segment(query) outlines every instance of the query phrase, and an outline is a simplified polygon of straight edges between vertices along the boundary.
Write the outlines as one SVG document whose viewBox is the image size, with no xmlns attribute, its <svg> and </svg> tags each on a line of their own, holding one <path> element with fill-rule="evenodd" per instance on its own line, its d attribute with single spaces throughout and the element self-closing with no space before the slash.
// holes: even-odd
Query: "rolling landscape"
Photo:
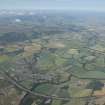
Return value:
<svg viewBox="0 0 105 105">
<path fill-rule="evenodd" d="M 17 10 L 0 10 L 0 105 L 105 105 L 105 14 L 102 12 L 86 12 L 88 13 L 83 12 L 63 11 L 46 10 L 40 11 L 42 10 L 28 10 L 30 11 L 25 10 L 21 11 Z"/>
</svg>

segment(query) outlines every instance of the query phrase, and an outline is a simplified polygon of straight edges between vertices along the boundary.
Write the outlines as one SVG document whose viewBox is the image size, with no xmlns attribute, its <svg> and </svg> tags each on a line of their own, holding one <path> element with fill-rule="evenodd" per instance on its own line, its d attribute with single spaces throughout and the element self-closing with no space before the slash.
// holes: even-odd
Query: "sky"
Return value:
<svg viewBox="0 0 105 105">
<path fill-rule="evenodd" d="M 57 9 L 72 10 L 86 10 L 93 11 L 91 10 L 96 11 L 105 11 L 105 0 L 0 0 L 0 9 Z"/>
</svg>

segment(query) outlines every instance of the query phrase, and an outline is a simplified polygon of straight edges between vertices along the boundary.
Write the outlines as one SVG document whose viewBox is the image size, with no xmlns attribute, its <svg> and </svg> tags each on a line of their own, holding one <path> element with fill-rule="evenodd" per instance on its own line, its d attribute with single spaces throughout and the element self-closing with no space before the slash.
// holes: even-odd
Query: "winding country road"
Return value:
<svg viewBox="0 0 105 105">
<path fill-rule="evenodd" d="M 10 76 L 9 75 L 8 73 L 4 73 L 5 76 L 8 80 L 9 82 L 10 80 L 11 84 L 26 92 L 31 94 L 31 95 L 40 97 L 49 98 L 57 100 L 61 100 L 68 101 L 72 99 L 86 99 L 97 98 L 96 96 L 88 97 L 90 96 L 81 97 L 77 97 L 63 98 L 55 96 L 51 96 L 38 93 L 34 92 L 31 91 L 22 85 L 20 84 L 15 80 L 13 80 L 15 79 Z"/>
</svg>

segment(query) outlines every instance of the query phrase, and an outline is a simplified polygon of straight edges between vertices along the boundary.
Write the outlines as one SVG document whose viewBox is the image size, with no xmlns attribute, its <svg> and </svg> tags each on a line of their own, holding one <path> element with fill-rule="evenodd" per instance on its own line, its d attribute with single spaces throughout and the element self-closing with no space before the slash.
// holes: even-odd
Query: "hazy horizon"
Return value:
<svg viewBox="0 0 105 105">
<path fill-rule="evenodd" d="M 14 10 L 18 9 L 33 10 L 38 10 L 36 9 L 41 10 L 73 10 L 88 11 L 105 11 L 105 1 L 103 0 L 87 0 L 89 1 L 83 0 L 17 0 L 19 1 L 15 0 L 0 0 L 0 9 Z"/>
</svg>

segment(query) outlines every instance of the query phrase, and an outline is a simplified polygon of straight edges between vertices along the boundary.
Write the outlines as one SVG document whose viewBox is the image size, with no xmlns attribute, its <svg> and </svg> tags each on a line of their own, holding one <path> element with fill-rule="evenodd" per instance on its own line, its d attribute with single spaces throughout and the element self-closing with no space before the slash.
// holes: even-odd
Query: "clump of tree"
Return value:
<svg viewBox="0 0 105 105">
<path fill-rule="evenodd" d="M 103 84 L 102 82 L 97 80 L 95 80 L 91 81 L 91 82 L 87 84 L 86 89 L 91 89 L 92 90 L 90 96 L 91 98 L 93 96 L 95 91 L 101 90 L 104 86 L 104 82 Z M 87 100 L 85 104 L 85 105 L 89 105 L 90 101 L 91 100 Z"/>
<path fill-rule="evenodd" d="M 91 64 L 95 63 L 96 57 L 94 56 L 88 55 L 90 56 L 81 56 L 79 60 L 78 60 L 80 64 L 81 64 L 83 69 L 86 70 L 87 69 L 86 66 L 87 64 Z"/>
<path fill-rule="evenodd" d="M 103 82 L 96 80 L 91 81 L 89 84 L 87 84 L 86 88 L 88 89 L 92 89 L 91 95 L 89 96 L 93 96 L 94 92 L 98 90 L 100 90 L 104 87 L 104 83 L 101 83 Z"/>
<path fill-rule="evenodd" d="M 28 39 L 27 35 L 25 33 L 15 32 L 7 32 L 9 33 L 5 33 L 1 36 L 0 37 L 0 42 L 3 43 L 9 43 L 13 42 L 24 41 Z"/>
</svg>

